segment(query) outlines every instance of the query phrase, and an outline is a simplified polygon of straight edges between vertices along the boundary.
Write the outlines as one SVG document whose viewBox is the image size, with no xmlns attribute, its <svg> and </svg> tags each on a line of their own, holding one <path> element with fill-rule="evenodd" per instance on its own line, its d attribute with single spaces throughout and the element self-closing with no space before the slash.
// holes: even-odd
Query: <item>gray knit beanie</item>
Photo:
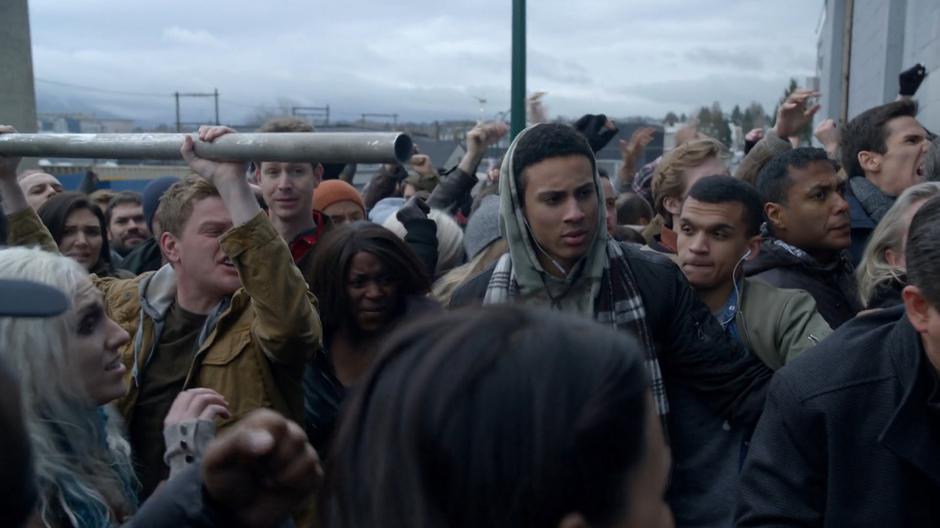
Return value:
<svg viewBox="0 0 940 528">
<path fill-rule="evenodd" d="M 470 218 L 465 230 L 463 241 L 468 261 L 471 260 L 492 243 L 503 237 L 499 225 L 499 195 L 492 195 L 484 198 L 477 209 Z"/>
</svg>

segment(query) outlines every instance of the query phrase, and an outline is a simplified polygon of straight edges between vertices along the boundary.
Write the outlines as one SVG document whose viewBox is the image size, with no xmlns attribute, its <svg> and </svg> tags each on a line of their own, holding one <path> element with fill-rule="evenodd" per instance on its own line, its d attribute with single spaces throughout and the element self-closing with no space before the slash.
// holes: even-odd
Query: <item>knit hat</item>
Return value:
<svg viewBox="0 0 940 528">
<path fill-rule="evenodd" d="M 383 225 L 388 218 L 395 216 L 395 213 L 403 206 L 405 202 L 404 198 L 398 197 L 389 197 L 378 201 L 368 214 L 369 220 L 377 224 Z"/>
<path fill-rule="evenodd" d="M 479 206 L 470 217 L 464 233 L 463 243 L 468 260 L 471 260 L 492 243 L 502 238 L 502 234 L 499 225 L 499 195 L 490 195 L 482 199 Z"/>
<path fill-rule="evenodd" d="M 149 230 L 153 233 L 153 220 L 161 198 L 166 191 L 174 184 L 181 181 L 177 176 L 166 176 L 154 180 L 147 184 L 142 193 L 142 203 L 144 212 L 145 220 Z"/>
<path fill-rule="evenodd" d="M 314 191 L 313 200 L 313 208 L 321 212 L 331 205 L 339 202 L 348 201 L 355 202 L 362 210 L 364 216 L 365 214 L 365 206 L 362 198 L 358 191 L 350 184 L 341 180 L 327 180 L 320 183 Z"/>
<path fill-rule="evenodd" d="M 436 225 L 436 236 L 438 244 L 438 258 L 436 268 L 434 272 L 435 277 L 439 277 L 454 268 L 463 263 L 464 257 L 463 239 L 464 235 L 459 225 L 450 215 L 440 209 L 431 209 L 428 215 L 429 219 L 434 221 Z M 403 225 L 393 213 L 385 219 L 382 225 L 404 240 L 408 230 Z"/>
</svg>

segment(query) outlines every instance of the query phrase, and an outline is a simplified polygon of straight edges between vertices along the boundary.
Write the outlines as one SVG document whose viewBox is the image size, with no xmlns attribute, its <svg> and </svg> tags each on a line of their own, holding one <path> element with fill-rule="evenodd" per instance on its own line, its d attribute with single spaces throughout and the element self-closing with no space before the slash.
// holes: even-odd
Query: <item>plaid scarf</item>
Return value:
<svg viewBox="0 0 940 528">
<path fill-rule="evenodd" d="M 594 319 L 599 323 L 608 325 L 615 329 L 629 332 L 637 341 L 643 349 L 652 393 L 665 430 L 668 404 L 665 388 L 655 346 L 648 328 L 643 300 L 637 287 L 635 278 L 619 243 L 608 239 L 606 246 L 608 265 L 604 271 L 599 290 L 594 300 Z M 507 252 L 498 261 L 485 293 L 483 304 L 497 304 L 511 302 L 519 296 L 520 289 L 515 274 L 511 254 Z"/>
</svg>

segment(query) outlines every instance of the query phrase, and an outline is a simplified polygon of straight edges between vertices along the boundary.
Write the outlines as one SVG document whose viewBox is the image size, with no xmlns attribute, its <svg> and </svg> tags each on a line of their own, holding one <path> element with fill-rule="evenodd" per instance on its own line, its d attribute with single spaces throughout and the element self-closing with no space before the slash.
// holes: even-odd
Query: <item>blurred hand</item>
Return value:
<svg viewBox="0 0 940 528">
<path fill-rule="evenodd" d="M 268 409 L 259 409 L 246 416 L 211 443 L 203 460 L 202 470 L 206 492 L 234 518 L 251 527 L 275 527 L 317 490 L 324 476 L 318 455 L 309 443 L 303 429 L 295 423 Z"/>
<path fill-rule="evenodd" d="M 245 179 L 245 163 L 238 161 L 220 161 L 201 158 L 195 154 L 195 144 L 191 136 L 187 135 L 181 148 L 182 157 L 189 165 L 192 170 L 217 187 L 220 180 Z M 236 133 L 234 129 L 222 126 L 201 126 L 198 131 L 199 141 L 210 143 L 227 134 Z"/>
<path fill-rule="evenodd" d="M 648 145 L 654 138 L 656 133 L 656 129 L 652 127 L 641 127 L 633 132 L 629 141 L 620 140 L 619 144 L 624 158 L 639 159 L 642 155 Z"/>
<path fill-rule="evenodd" d="M 415 154 L 410 159 L 409 163 L 418 173 L 427 176 L 435 176 L 437 173 L 429 156 L 424 154 Z"/>
<path fill-rule="evenodd" d="M 775 126 L 775 130 L 779 138 L 786 138 L 799 135 L 799 131 L 812 121 L 814 114 L 820 109 L 820 105 L 816 104 L 811 107 L 807 108 L 808 102 L 813 98 L 818 97 L 821 93 L 810 90 L 806 90 L 800 89 L 793 92 L 779 108 L 777 114 L 777 118 Z"/>
<path fill-rule="evenodd" d="M 227 418 L 231 416 L 227 402 L 221 394 L 209 388 L 197 388 L 179 392 L 164 420 L 164 427 L 200 420 L 214 422 L 216 418 Z"/>
<path fill-rule="evenodd" d="M 21 158 L 19 157 L 4 157 L 0 156 L 0 179 L 11 179 L 14 183 L 16 180 L 16 174 Z M 17 130 L 12 126 L 0 124 L 0 134 L 4 134 L 17 133 Z"/>
<path fill-rule="evenodd" d="M 918 63 L 914 66 L 904 71 L 899 74 L 899 95 L 905 97 L 913 97 L 927 75 L 927 70 L 923 65 Z"/>
<path fill-rule="evenodd" d="M 427 219 L 430 208 L 424 200 L 417 196 L 413 196 L 397 211 L 396 218 L 403 224 L 411 220 L 418 220 Z"/>
<path fill-rule="evenodd" d="M 838 146 L 841 138 L 841 131 L 833 119 L 829 118 L 822 121 L 815 129 L 814 135 L 823 145 L 827 151 Z"/>
<path fill-rule="evenodd" d="M 749 142 L 756 143 L 763 139 L 764 135 L 764 130 L 761 128 L 754 128 L 748 132 L 745 136 L 745 140 Z"/>
<path fill-rule="evenodd" d="M 489 147 L 496 143 L 509 133 L 509 126 L 503 122 L 489 122 L 476 125 L 467 133 L 467 142 L 468 152 L 472 151 L 481 154 Z"/>
<path fill-rule="evenodd" d="M 527 102 L 529 115 L 529 119 L 533 124 L 540 123 L 544 123 L 548 122 L 547 110 L 542 102 L 542 98 L 547 94 L 543 91 L 536 91 L 527 98 Z"/>
</svg>

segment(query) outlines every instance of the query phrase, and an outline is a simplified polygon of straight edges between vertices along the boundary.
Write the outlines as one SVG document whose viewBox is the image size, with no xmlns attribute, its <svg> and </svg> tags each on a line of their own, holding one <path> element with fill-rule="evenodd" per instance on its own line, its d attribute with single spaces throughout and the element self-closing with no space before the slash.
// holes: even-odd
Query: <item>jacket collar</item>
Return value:
<svg viewBox="0 0 940 528">
<path fill-rule="evenodd" d="M 900 311 L 901 316 L 887 340 L 890 363 L 904 391 L 904 395 L 900 404 L 879 437 L 879 441 L 890 451 L 916 468 L 940 486 L 940 454 L 936 451 L 940 443 L 940 429 L 932 425 L 932 421 L 938 419 L 932 416 L 927 404 L 930 391 L 929 377 L 924 375 L 923 369 L 931 367 L 925 364 L 926 358 L 920 337 L 909 321 L 902 308 L 894 308 Z"/>
<path fill-rule="evenodd" d="M 177 287 L 177 280 L 175 272 L 170 264 L 165 264 L 158 270 L 141 281 L 139 288 L 142 311 L 154 320 L 162 320 L 175 300 Z"/>
<path fill-rule="evenodd" d="M 141 309 L 138 321 L 138 328 L 135 336 L 132 375 L 135 382 L 139 382 L 139 374 L 142 366 L 148 363 L 160 341 L 164 325 L 164 320 L 170 308 L 175 301 L 177 288 L 177 278 L 175 272 L 170 264 L 166 264 L 158 270 L 141 281 L 139 288 Z M 237 296 L 223 298 L 217 306 L 209 313 L 198 337 L 196 345 L 197 350 L 204 345 L 220 321 L 228 311 L 234 300 L 236 305 L 241 306 L 244 301 L 239 301 Z M 146 319 L 151 319 L 154 327 L 150 349 L 144 357 L 144 325 Z"/>
</svg>

